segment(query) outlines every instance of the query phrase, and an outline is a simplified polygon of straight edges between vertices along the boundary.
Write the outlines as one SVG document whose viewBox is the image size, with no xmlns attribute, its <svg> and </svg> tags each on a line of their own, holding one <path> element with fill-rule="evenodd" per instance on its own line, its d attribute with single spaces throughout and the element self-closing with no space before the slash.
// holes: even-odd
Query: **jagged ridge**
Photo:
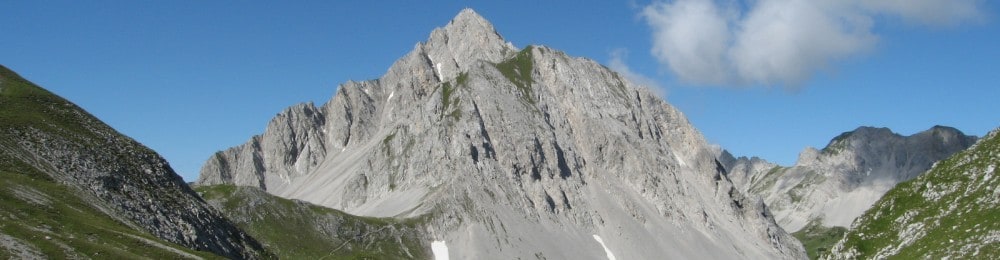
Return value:
<svg viewBox="0 0 1000 260">
<path fill-rule="evenodd" d="M 530 46 L 519 50 L 503 40 L 484 19 L 468 8 L 391 67 L 380 79 L 342 84 L 333 99 L 316 110 L 312 105 L 294 106 L 272 120 L 264 134 L 243 145 L 218 153 L 205 163 L 199 184 L 230 183 L 261 187 L 278 196 L 299 199 L 359 215 L 394 217 L 431 216 L 425 228 L 432 238 L 460 244 L 449 246 L 453 258 L 533 258 L 586 259 L 605 254 L 593 237 L 597 234 L 618 257 L 631 259 L 670 258 L 804 258 L 801 247 L 774 223 L 763 204 L 745 197 L 733 186 L 702 136 L 687 121 L 684 116 L 650 91 L 634 85 L 616 73 L 591 60 L 575 58 L 544 46 Z M 309 117 L 305 111 L 318 110 Z"/>
<path fill-rule="evenodd" d="M 886 128 L 863 127 L 837 135 L 824 149 L 805 148 L 794 166 L 784 167 L 758 159 L 735 158 L 723 151 L 720 157 L 730 171 L 730 176 L 743 190 L 754 196 L 762 197 L 782 227 L 803 239 L 811 256 L 828 249 L 850 223 L 897 183 L 911 179 L 924 172 L 934 163 L 966 148 L 974 143 L 976 139 L 950 127 L 936 126 L 911 136 L 901 136 Z"/>
</svg>

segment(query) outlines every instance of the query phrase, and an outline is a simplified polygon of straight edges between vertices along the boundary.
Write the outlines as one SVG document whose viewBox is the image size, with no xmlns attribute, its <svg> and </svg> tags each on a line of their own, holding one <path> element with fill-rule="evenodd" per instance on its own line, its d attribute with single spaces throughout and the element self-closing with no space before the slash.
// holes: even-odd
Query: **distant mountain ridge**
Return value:
<svg viewBox="0 0 1000 260">
<path fill-rule="evenodd" d="M 198 185 L 234 184 L 262 188 L 275 195 L 302 200 L 363 216 L 429 219 L 422 228 L 456 259 L 500 258 L 599 259 L 611 253 L 620 259 L 686 258 L 692 259 L 763 258 L 805 258 L 801 246 L 774 223 L 769 211 L 760 203 L 748 198 L 733 186 L 705 140 L 680 113 L 650 91 L 634 85 L 618 74 L 591 60 L 570 57 L 559 51 L 542 46 L 514 47 L 498 34 L 490 23 L 468 8 L 390 67 L 380 79 L 344 83 L 329 102 L 318 107 L 310 103 L 292 106 L 271 120 L 263 134 L 251 138 L 247 143 L 212 155 L 202 169 Z"/>
<path fill-rule="evenodd" d="M 763 198 L 775 214 L 779 224 L 791 231 L 797 231 L 813 220 L 820 220 L 826 226 L 847 226 L 882 195 L 897 183 L 911 179 L 928 170 L 934 163 L 970 146 L 977 140 L 975 136 L 969 136 L 954 128 L 942 126 L 936 126 L 911 136 L 898 135 L 887 128 L 861 127 L 833 138 L 827 146 L 821 150 L 807 148 L 800 153 L 799 159 L 793 167 L 781 167 L 763 160 L 735 159 L 728 155 L 729 169 L 734 169 L 729 177 L 737 183 L 742 183 L 743 190 Z M 754 171 L 740 170 L 753 167 Z"/>
<path fill-rule="evenodd" d="M 886 128 L 860 127 L 833 138 L 825 148 L 819 150 L 809 147 L 801 153 L 795 165 L 784 167 L 756 158 L 735 158 L 724 150 L 719 157 L 729 171 L 728 177 L 744 192 L 763 199 L 775 216 L 776 221 L 788 232 L 802 232 L 795 234 L 802 238 L 812 237 L 831 243 L 859 216 L 867 210 L 884 194 L 898 183 L 912 179 L 925 172 L 935 163 L 971 146 L 977 139 L 951 127 L 935 126 L 927 130 L 908 136 L 899 135 Z M 812 241 L 803 241 L 814 256 Z M 830 245 L 814 245 L 828 250 Z"/>
<path fill-rule="evenodd" d="M 890 258 L 913 259 L 917 258 L 940 259 L 1000 259 L 1000 202 L 1000 178 L 995 174 L 1000 162 L 1000 129 L 995 129 L 969 148 L 935 164 L 932 169 L 911 180 L 901 183 L 893 188 L 853 224 L 845 237 L 836 244 L 824 258 L 835 259 L 873 259 Z"/>
</svg>

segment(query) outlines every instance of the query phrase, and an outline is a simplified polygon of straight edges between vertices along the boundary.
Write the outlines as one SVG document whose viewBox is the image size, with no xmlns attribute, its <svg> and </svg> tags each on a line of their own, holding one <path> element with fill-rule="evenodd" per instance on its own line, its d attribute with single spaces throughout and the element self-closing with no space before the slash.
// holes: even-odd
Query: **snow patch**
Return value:
<svg viewBox="0 0 1000 260">
<path fill-rule="evenodd" d="M 686 164 L 684 160 L 680 158 L 680 156 L 678 154 L 674 153 L 673 155 L 677 161 L 680 166 L 686 166 Z"/>
<path fill-rule="evenodd" d="M 434 241 L 431 243 L 432 251 L 435 260 L 449 260 L 449 258 L 448 249 L 446 244 L 445 241 Z M 609 254 L 610 256 L 610 251 Z"/>
<path fill-rule="evenodd" d="M 443 80 L 441 69 L 441 63 L 436 63 L 435 66 L 435 71 L 437 76 L 440 81 L 444 81 Z"/>
<path fill-rule="evenodd" d="M 394 91 L 392 91 L 388 97 L 387 100 L 387 102 L 391 101 L 392 98 L 394 94 Z"/>
<path fill-rule="evenodd" d="M 595 234 L 593 237 L 602 247 L 606 253 L 608 259 L 611 260 L 616 260 L 616 258 L 607 246 L 606 246 L 601 237 Z"/>
</svg>

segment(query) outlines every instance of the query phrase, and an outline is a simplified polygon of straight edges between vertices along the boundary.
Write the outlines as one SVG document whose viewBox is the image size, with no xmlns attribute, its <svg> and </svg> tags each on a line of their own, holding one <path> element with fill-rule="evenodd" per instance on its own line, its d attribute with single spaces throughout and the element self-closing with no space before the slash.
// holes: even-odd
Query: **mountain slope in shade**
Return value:
<svg viewBox="0 0 1000 260">
<path fill-rule="evenodd" d="M 602 65 L 543 46 L 530 46 L 519 50 L 503 40 L 490 23 L 468 8 L 390 67 L 380 79 L 342 84 L 333 98 L 325 105 L 302 104 L 291 107 L 272 119 L 264 133 L 239 146 L 215 154 L 203 166 L 198 184 L 233 184 L 258 187 L 278 196 L 302 200 L 362 216 L 409 218 L 428 217 L 422 227 L 432 241 L 443 241 L 450 256 L 459 259 L 501 258 L 600 259 L 611 253 L 620 259 L 658 259 L 805 258 L 800 244 L 776 225 L 763 204 L 745 197 L 732 183 L 701 134 L 690 125 L 682 114 L 647 89 L 638 87 Z"/>
<path fill-rule="evenodd" d="M 79 259 L 84 258 L 133 259 L 149 258 L 158 259 L 212 259 L 221 257 L 205 252 L 195 251 L 161 239 L 117 221 L 78 196 L 74 189 L 57 183 L 45 174 L 34 170 L 22 170 L 12 171 L 8 169 L 0 170 L 0 259 Z M 10 157 L 0 157 L 6 161 Z"/>
<path fill-rule="evenodd" d="M 256 187 L 225 185 L 194 187 L 210 204 L 221 211 L 231 220 L 263 243 L 268 250 L 275 253 L 280 259 L 365 259 L 430 259 L 423 229 L 419 228 L 422 218 L 400 221 L 385 218 L 357 217 L 335 210 L 300 201 L 284 199 L 267 193 Z"/>
<path fill-rule="evenodd" d="M 934 163 L 966 148 L 973 144 L 976 138 L 950 127 L 935 126 L 929 129 L 910 136 L 901 136 L 886 128 L 861 127 L 853 131 L 846 132 L 835 138 L 822 150 L 807 148 L 800 155 L 795 165 L 791 167 L 781 167 L 761 160 L 733 159 L 725 153 L 722 157 L 732 172 L 729 177 L 742 184 L 742 189 L 752 195 L 761 197 L 774 213 L 779 224 L 786 230 L 794 232 L 813 222 L 826 227 L 846 227 L 866 210 L 887 191 L 900 182 L 911 179 L 928 170 Z"/>
<path fill-rule="evenodd" d="M 114 130 L 75 105 L 31 83 L 4 67 L 0 66 L 0 153 L 0 172 L 5 184 L 3 194 L 13 208 L 3 208 L 13 215 L 4 216 L 1 240 L 23 245 L 15 248 L 31 248 L 47 257 L 80 257 L 109 250 L 140 250 L 146 246 L 187 256 L 191 254 L 173 248 L 175 244 L 232 258 L 255 258 L 267 256 L 259 244 L 207 205 L 173 171 L 164 159 L 151 150 Z M 118 256 L 143 255 L 142 252 L 109 252 Z M 114 245 L 115 241 L 130 241 L 136 244 Z M 38 207 L 20 208 L 30 204 Z M 107 239 L 113 235 L 118 239 Z"/>
<path fill-rule="evenodd" d="M 854 223 L 844 238 L 835 245 L 826 259 L 873 259 L 888 258 L 913 259 L 996 259 L 1000 257 L 1000 177 L 996 173 L 1000 160 L 1000 130 L 994 130 L 972 147 L 934 165 L 931 170 L 910 181 L 901 183 L 891 190 Z"/>
</svg>

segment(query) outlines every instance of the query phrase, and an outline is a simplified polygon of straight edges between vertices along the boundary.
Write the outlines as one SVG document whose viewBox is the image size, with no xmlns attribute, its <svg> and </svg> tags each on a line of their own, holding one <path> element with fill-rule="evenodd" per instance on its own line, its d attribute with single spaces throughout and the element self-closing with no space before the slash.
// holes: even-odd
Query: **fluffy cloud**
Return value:
<svg viewBox="0 0 1000 260">
<path fill-rule="evenodd" d="M 948 26 L 982 19 L 983 14 L 978 11 L 982 1 L 974 0 L 737 0 L 720 1 L 710 0 L 677 0 L 666 2 L 654 2 L 642 10 L 642 16 L 653 30 L 653 55 L 683 81 L 696 84 L 724 85 L 729 84 L 743 85 L 752 84 L 796 86 L 810 78 L 812 74 L 827 67 L 839 59 L 862 54 L 872 49 L 879 37 L 871 30 L 878 16 L 921 25 Z"/>
</svg>

